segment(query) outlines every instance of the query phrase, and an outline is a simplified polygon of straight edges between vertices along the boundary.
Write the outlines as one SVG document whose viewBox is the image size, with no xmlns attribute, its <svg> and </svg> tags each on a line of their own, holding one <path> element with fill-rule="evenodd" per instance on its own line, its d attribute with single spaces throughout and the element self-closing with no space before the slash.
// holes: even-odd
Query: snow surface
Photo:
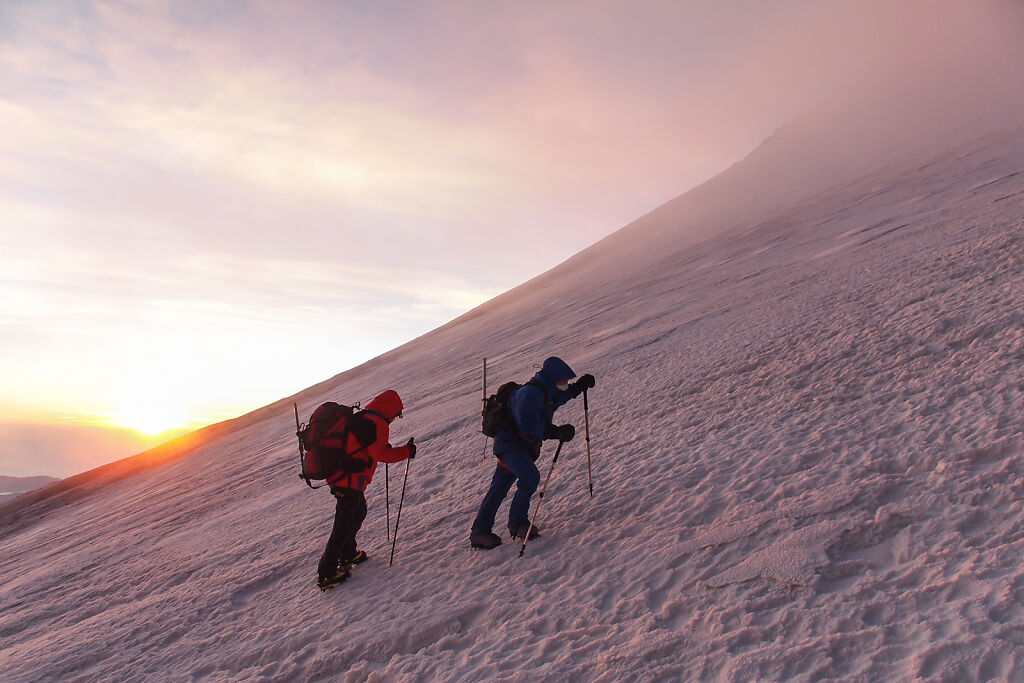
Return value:
<svg viewBox="0 0 1024 683">
<path fill-rule="evenodd" d="M 370 513 L 358 538 L 371 557 L 345 585 L 321 595 L 314 586 L 315 567 L 333 517 L 332 499 L 296 478 L 297 458 L 290 398 L 164 450 L 73 478 L 0 506 L 0 680 L 28 680 L 597 680 L 1024 680 L 1024 396 L 1024 127 L 896 157 L 886 164 L 803 181 L 763 202 L 747 193 L 753 168 L 769 174 L 788 146 L 778 139 L 721 177 L 654 212 L 548 273 L 413 342 L 298 395 L 304 416 L 325 399 L 364 401 L 393 386 L 407 399 L 407 417 L 393 426 L 395 443 L 415 434 L 421 451 L 411 464 L 394 566 L 387 567 L 383 470 L 368 492 Z M 585 441 L 568 443 L 553 473 L 539 523 L 545 532 L 521 558 L 498 519 L 506 544 L 492 552 L 470 551 L 467 535 L 493 466 L 478 430 L 481 356 L 488 356 L 490 381 L 523 380 L 551 353 L 598 377 L 590 409 L 595 497 L 588 497 Z M 560 409 L 556 421 L 584 426 L 581 400 Z M 391 467 L 391 520 L 395 519 L 402 468 Z M 552 446 L 539 464 L 546 476 Z"/>
</svg>

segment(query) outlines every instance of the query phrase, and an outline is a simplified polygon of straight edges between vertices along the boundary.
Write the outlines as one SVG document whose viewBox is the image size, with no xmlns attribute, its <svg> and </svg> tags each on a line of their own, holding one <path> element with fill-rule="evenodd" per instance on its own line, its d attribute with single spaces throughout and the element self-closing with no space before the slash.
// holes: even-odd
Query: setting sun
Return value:
<svg viewBox="0 0 1024 683">
<path fill-rule="evenodd" d="M 146 435 L 153 436 L 172 430 L 180 429 L 186 427 L 191 421 L 182 402 L 176 401 L 171 397 L 156 395 L 150 395 L 122 405 L 112 417 L 112 422 L 124 428 L 131 429 Z"/>
</svg>

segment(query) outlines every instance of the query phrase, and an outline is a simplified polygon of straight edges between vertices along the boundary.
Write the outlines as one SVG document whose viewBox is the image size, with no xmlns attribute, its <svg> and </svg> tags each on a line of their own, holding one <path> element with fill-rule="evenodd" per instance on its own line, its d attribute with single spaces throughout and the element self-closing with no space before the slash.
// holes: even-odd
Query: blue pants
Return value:
<svg viewBox="0 0 1024 683">
<path fill-rule="evenodd" d="M 518 485 L 509 510 L 509 520 L 511 524 L 529 524 L 529 501 L 539 485 L 540 475 L 534 462 L 532 452 L 518 449 L 495 454 L 500 460 L 494 472 L 489 489 L 481 505 L 471 530 L 476 533 L 491 532 L 498 509 L 514 482 L 518 479 Z"/>
</svg>

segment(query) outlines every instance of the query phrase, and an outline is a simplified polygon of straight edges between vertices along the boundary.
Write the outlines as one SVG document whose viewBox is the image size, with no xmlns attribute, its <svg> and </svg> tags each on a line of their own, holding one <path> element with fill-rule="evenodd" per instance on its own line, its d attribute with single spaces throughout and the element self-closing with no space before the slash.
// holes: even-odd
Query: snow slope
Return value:
<svg viewBox="0 0 1024 683">
<path fill-rule="evenodd" d="M 314 588 L 315 566 L 334 511 L 328 494 L 309 491 L 298 478 L 290 398 L 180 445 L 173 455 L 76 478 L 0 507 L 0 677 L 4 680 L 540 680 L 1021 680 L 1024 676 L 1024 429 L 1024 128 L 1016 127 L 948 145 L 894 155 L 887 163 L 810 178 L 755 201 L 751 182 L 786 159 L 787 142 L 777 140 L 708 185 L 670 203 L 562 265 L 421 338 L 298 395 L 304 415 L 324 399 L 365 400 L 391 386 L 406 398 L 408 417 L 392 426 L 395 443 L 415 434 L 422 450 L 411 464 L 394 567 L 387 568 L 383 471 L 367 493 L 370 511 L 359 540 L 371 557 L 344 586 L 322 595 Z M 519 559 L 517 545 L 480 553 L 468 549 L 467 531 L 493 469 L 478 430 L 480 357 L 488 356 L 491 382 L 525 378 L 551 353 L 599 379 L 590 399 L 595 498 L 589 499 L 584 440 L 568 443 L 554 471 L 539 522 L 545 534 Z M 557 421 L 584 425 L 578 400 L 559 411 Z M 402 470 L 391 467 L 391 515 L 395 517 Z M 546 475 L 552 446 L 539 464 Z"/>
</svg>

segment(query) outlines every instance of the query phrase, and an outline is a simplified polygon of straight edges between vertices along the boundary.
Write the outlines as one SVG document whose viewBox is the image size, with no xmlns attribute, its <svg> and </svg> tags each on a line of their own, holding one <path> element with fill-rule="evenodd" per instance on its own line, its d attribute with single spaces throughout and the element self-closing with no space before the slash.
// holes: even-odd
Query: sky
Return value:
<svg viewBox="0 0 1024 683">
<path fill-rule="evenodd" d="M 186 429 L 242 414 L 337 374 L 436 327 L 556 264 L 742 158 L 779 127 L 819 103 L 875 89 L 880 74 L 914 65 L 918 73 L 947 73 L 967 52 L 980 59 L 998 59 L 997 49 L 1021 26 L 979 3 L 943 1 L 843 2 L 796 0 L 526 2 L 96 1 L 7 0 L 0 13 L 0 474 L 66 476 L 142 449 Z"/>
</svg>

